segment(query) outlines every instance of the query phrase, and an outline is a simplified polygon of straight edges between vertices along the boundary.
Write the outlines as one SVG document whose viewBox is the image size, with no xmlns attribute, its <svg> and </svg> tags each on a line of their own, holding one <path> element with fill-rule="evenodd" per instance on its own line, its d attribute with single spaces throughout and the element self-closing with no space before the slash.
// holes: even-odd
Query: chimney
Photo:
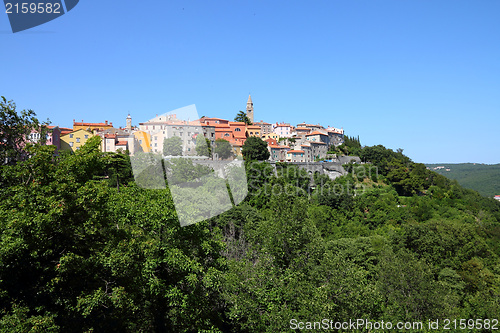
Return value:
<svg viewBox="0 0 500 333">
<path fill-rule="evenodd" d="M 105 125 L 108 125 L 108 121 L 106 119 L 105 121 Z"/>
</svg>

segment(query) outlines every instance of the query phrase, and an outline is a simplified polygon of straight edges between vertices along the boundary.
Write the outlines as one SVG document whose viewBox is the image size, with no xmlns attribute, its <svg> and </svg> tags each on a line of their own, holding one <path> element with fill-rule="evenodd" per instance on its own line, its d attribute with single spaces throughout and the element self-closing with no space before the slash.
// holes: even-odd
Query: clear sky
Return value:
<svg viewBox="0 0 500 333">
<path fill-rule="evenodd" d="M 229 1 L 96 1 L 82 0 L 73 10 L 53 21 L 26 31 L 12 34 L 6 13 L 0 13 L 0 59 L 1 69 L 0 94 L 15 101 L 20 109 L 33 109 L 41 119 L 49 118 L 54 125 L 71 127 L 73 119 L 89 122 L 112 121 L 115 126 L 123 126 L 129 112 L 135 124 L 180 107 L 195 104 L 200 115 L 232 119 L 240 109 L 244 111 L 249 92 L 254 102 L 255 120 L 290 122 L 294 125 L 301 122 L 343 127 L 348 135 L 359 135 L 363 145 L 381 144 L 393 149 L 402 148 L 414 161 L 423 163 L 456 162 L 500 163 L 500 0 L 427 0 Z"/>
</svg>

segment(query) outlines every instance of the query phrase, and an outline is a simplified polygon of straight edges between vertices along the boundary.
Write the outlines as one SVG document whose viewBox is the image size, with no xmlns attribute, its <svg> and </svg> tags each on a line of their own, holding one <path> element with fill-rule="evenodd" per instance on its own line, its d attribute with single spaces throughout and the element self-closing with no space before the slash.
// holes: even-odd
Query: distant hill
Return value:
<svg viewBox="0 0 500 333">
<path fill-rule="evenodd" d="M 477 191 L 484 196 L 491 197 L 495 195 L 500 195 L 500 164 L 488 165 L 489 164 L 467 163 L 461 164 L 426 164 L 426 166 L 432 170 L 449 178 L 457 180 L 459 184 L 466 188 L 472 189 Z"/>
</svg>

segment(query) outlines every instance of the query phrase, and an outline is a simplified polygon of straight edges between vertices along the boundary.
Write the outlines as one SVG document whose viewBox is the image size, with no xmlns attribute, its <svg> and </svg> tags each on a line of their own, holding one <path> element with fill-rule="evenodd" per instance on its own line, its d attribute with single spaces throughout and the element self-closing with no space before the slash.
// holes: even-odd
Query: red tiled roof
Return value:
<svg viewBox="0 0 500 333">
<path fill-rule="evenodd" d="M 313 141 L 310 141 L 311 144 L 317 144 L 326 145 L 326 143 Z"/>
<path fill-rule="evenodd" d="M 326 136 L 326 134 L 316 131 L 313 132 L 306 135 L 307 136 L 318 135 L 322 135 Z"/>
<path fill-rule="evenodd" d="M 219 120 L 228 121 L 228 120 L 220 118 L 213 118 L 207 117 L 203 117 L 199 120 L 207 121 L 205 120 Z"/>
<path fill-rule="evenodd" d="M 277 145 L 277 140 L 272 138 L 269 138 L 265 140 L 268 144 L 273 145 Z"/>
<path fill-rule="evenodd" d="M 125 141 L 118 141 L 118 143 L 116 143 L 116 146 L 126 146 L 127 144 L 127 142 Z"/>
<path fill-rule="evenodd" d="M 107 127 L 112 127 L 112 123 L 89 123 L 79 122 L 75 122 L 74 121 L 73 126 L 85 126 L 100 127 L 98 126 Z"/>
<path fill-rule="evenodd" d="M 249 125 L 249 126 L 246 127 L 248 128 L 255 129 L 259 129 L 260 130 L 261 129 L 260 126 L 253 125 Z"/>
<path fill-rule="evenodd" d="M 286 153 L 304 153 L 304 151 L 302 150 L 291 150 Z"/>
</svg>

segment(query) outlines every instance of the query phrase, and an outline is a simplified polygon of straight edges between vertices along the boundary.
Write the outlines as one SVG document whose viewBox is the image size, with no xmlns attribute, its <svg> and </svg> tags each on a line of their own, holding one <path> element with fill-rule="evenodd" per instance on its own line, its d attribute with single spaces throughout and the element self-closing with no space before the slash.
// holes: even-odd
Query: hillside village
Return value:
<svg viewBox="0 0 500 333">
<path fill-rule="evenodd" d="M 242 157 L 242 148 L 247 138 L 252 137 L 259 137 L 267 143 L 271 161 L 288 162 L 312 162 L 325 159 L 331 146 L 340 146 L 344 141 L 344 129 L 303 123 L 293 126 L 289 123 L 268 123 L 262 120 L 254 123 L 254 107 L 250 94 L 246 106 L 247 122 L 207 117 L 192 121 L 178 118 L 176 114 L 161 115 L 142 123 L 137 126 L 133 126 L 130 114 L 126 117 L 126 127 L 115 128 L 112 123 L 106 120 L 102 123 L 73 122 L 73 128 L 49 126 L 46 144 L 56 146 L 58 150 L 68 150 L 75 151 L 85 144 L 88 139 L 97 135 L 102 138 L 101 148 L 103 152 L 127 151 L 132 155 L 138 152 L 150 152 L 163 154 L 163 143 L 165 139 L 177 136 L 183 140 L 183 156 L 196 156 L 196 146 L 197 136 L 203 134 L 213 148 L 219 138 L 230 142 L 234 158 Z M 30 136 L 31 141 L 36 142 L 40 140 L 40 133 L 33 131 Z"/>
</svg>

